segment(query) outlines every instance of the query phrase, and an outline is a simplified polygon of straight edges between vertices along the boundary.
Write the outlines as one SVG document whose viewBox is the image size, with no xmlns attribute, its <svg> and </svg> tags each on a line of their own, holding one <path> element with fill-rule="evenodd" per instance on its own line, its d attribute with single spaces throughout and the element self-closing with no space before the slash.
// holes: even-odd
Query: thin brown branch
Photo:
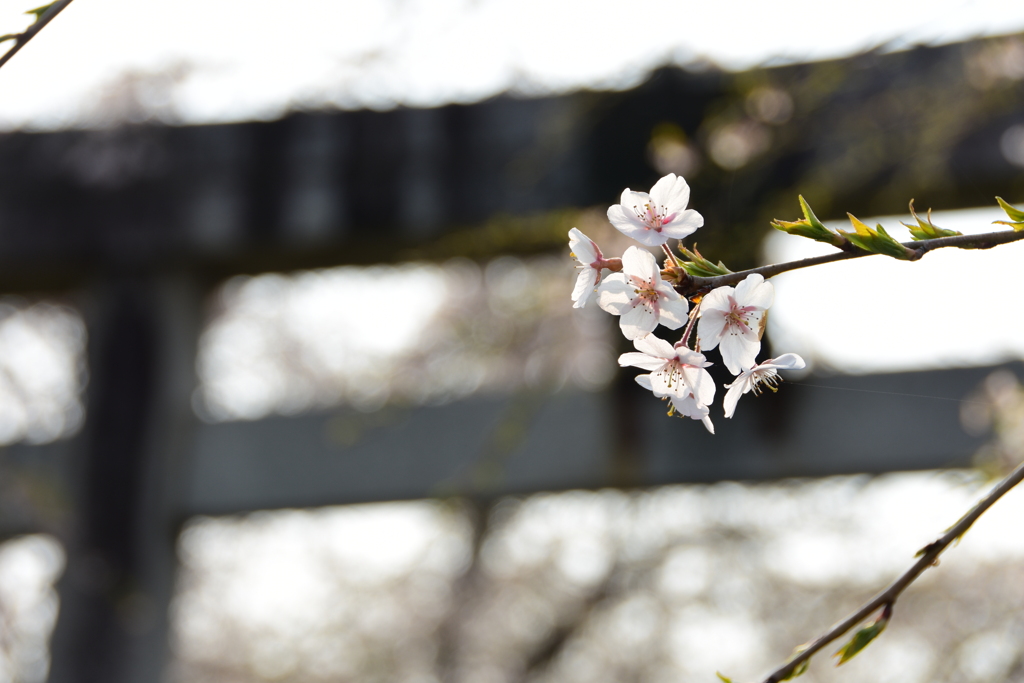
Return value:
<svg viewBox="0 0 1024 683">
<path fill-rule="evenodd" d="M 789 271 L 849 259 L 877 255 L 860 249 L 853 251 L 840 251 L 830 254 L 782 263 L 769 265 L 714 277 L 687 276 L 675 287 L 680 294 L 687 296 L 708 291 L 721 286 L 737 284 L 751 274 L 760 274 L 767 278 Z M 961 235 L 901 243 L 917 255 L 911 260 L 917 260 L 930 251 L 941 248 L 954 247 L 976 249 L 986 249 L 1024 239 L 1024 231 L 1014 231 L 1008 230 L 974 235 Z"/>
<path fill-rule="evenodd" d="M 920 558 L 902 575 L 860 608 L 816 639 L 784 665 L 773 672 L 765 679 L 764 683 L 778 683 L 786 679 L 798 667 L 821 649 L 864 621 L 879 608 L 893 605 L 903 591 L 929 567 L 935 564 L 939 556 L 953 541 L 961 537 L 986 510 L 1024 479 L 1024 461 L 1017 468 L 997 485 L 941 537 L 923 548 Z"/>
<path fill-rule="evenodd" d="M 37 34 L 55 17 L 70 4 L 72 0 L 58 0 L 31 25 L 23 32 L 17 35 L 15 44 L 4 54 L 0 58 L 0 67 L 4 66 L 9 60 Z"/>
</svg>

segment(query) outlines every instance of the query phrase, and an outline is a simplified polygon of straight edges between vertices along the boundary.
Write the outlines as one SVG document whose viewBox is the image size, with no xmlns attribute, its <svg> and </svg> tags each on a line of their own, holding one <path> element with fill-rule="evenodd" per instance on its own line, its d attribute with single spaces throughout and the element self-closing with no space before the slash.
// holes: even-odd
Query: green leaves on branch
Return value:
<svg viewBox="0 0 1024 683">
<path fill-rule="evenodd" d="M 881 224 L 877 224 L 877 229 L 872 229 L 852 215 L 847 213 L 854 228 L 853 232 L 839 230 L 838 233 L 860 249 L 873 253 L 886 255 L 901 260 L 917 260 L 920 256 L 917 252 L 904 246 L 889 235 Z"/>
<path fill-rule="evenodd" d="M 43 15 L 56 3 L 56 1 L 24 12 L 24 14 L 30 15 L 34 15 L 35 19 L 34 21 L 38 22 Z M 0 44 L 9 41 L 16 41 L 22 38 L 26 34 L 22 33 L 13 33 L 9 34 L 0 35 Z"/>
<path fill-rule="evenodd" d="M 910 212 L 918 226 L 900 222 L 908 228 L 913 239 L 917 241 L 961 235 L 962 233 L 952 230 L 939 228 L 932 222 L 931 213 L 931 209 L 928 210 L 927 220 L 923 219 L 916 214 L 914 207 L 914 200 L 911 198 L 909 206 Z"/>
<path fill-rule="evenodd" d="M 697 249 L 696 243 L 692 252 L 684 247 L 680 242 L 679 251 L 690 261 L 685 261 L 681 262 L 681 266 L 689 275 L 699 277 L 712 277 L 733 273 L 720 260 L 716 265 L 703 257 Z"/>
<path fill-rule="evenodd" d="M 1012 227 L 1014 231 L 1019 231 L 1024 230 L 1024 212 L 1016 208 L 1004 200 L 1000 197 L 995 197 L 1000 206 L 1006 213 L 1011 221 L 994 221 L 994 223 L 1008 225 Z"/>
<path fill-rule="evenodd" d="M 798 197 L 805 219 L 794 221 L 785 221 L 778 219 L 772 221 L 771 225 L 781 231 L 794 235 L 805 237 L 837 247 L 842 248 L 845 244 L 843 237 L 827 228 L 814 214 L 809 205 L 802 196 Z"/>
<path fill-rule="evenodd" d="M 25 14 L 30 14 L 35 15 L 37 21 L 41 18 L 43 14 L 51 8 L 57 1 L 26 11 Z"/>
<path fill-rule="evenodd" d="M 839 658 L 835 666 L 839 666 L 850 660 L 869 645 L 885 629 L 892 614 L 892 604 L 887 604 L 875 621 L 857 631 L 851 640 L 833 655 Z"/>
</svg>

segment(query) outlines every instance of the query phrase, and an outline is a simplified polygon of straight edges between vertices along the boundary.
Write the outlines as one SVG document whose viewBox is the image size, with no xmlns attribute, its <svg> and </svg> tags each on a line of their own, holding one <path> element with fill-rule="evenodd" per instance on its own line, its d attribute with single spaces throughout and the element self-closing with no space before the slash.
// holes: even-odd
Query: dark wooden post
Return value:
<svg viewBox="0 0 1024 683">
<path fill-rule="evenodd" d="M 180 497 L 177 488 L 191 443 L 192 421 L 189 399 L 194 388 L 194 348 L 198 330 L 199 290 L 187 282 L 158 281 L 148 277 L 124 276 L 97 288 L 86 307 L 89 332 L 91 378 L 88 390 L 88 417 L 76 468 L 80 475 L 76 496 L 77 524 L 67 540 L 68 567 L 60 586 L 61 609 L 53 642 L 50 683 L 158 683 L 166 660 L 167 611 L 174 580 L 175 503 Z"/>
</svg>

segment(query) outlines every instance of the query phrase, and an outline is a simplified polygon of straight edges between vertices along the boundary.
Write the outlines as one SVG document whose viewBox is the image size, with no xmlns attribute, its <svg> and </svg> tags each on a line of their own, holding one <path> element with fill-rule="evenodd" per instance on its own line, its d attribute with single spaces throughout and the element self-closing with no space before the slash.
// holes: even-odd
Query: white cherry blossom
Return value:
<svg viewBox="0 0 1024 683">
<path fill-rule="evenodd" d="M 713 402 L 716 388 L 710 375 L 705 368 L 711 365 L 702 354 L 683 346 L 674 347 L 667 342 L 652 335 L 633 340 L 637 351 L 621 355 L 618 362 L 621 367 L 631 366 L 649 370 L 650 374 L 637 376 L 637 382 L 656 396 L 670 400 L 674 411 L 691 418 L 701 420 L 709 431 L 715 433 L 708 415 L 707 405 Z"/>
<path fill-rule="evenodd" d="M 688 303 L 670 285 L 662 280 L 658 263 L 651 253 L 633 245 L 627 249 L 622 258 L 622 272 L 608 275 L 598 288 L 598 305 L 607 312 L 620 316 L 620 328 L 627 339 L 636 339 L 651 333 L 659 323 L 671 329 L 679 329 L 687 320 Z"/>
<path fill-rule="evenodd" d="M 671 173 L 658 180 L 649 193 L 634 192 L 627 188 L 622 193 L 619 204 L 611 206 L 607 213 L 609 221 L 620 231 L 641 243 L 651 247 L 665 244 L 669 238 L 682 239 L 704 225 L 704 219 L 697 211 L 685 209 L 691 192 L 684 178 Z"/>
<path fill-rule="evenodd" d="M 701 316 L 697 328 L 699 348 L 706 351 L 719 346 L 724 363 L 734 375 L 753 365 L 759 351 L 765 312 L 772 304 L 774 296 L 773 285 L 758 274 L 750 274 L 735 288 L 727 286 L 717 288 L 704 297 L 701 303 Z"/>
<path fill-rule="evenodd" d="M 580 265 L 576 267 L 581 269 L 571 296 L 575 308 L 581 308 L 585 305 L 591 294 L 596 288 L 600 281 L 602 269 L 608 267 L 609 260 L 604 259 L 601 251 L 597 244 L 574 226 L 569 232 L 569 245 L 572 255 Z"/>
<path fill-rule="evenodd" d="M 709 416 L 709 410 L 708 406 L 699 402 L 692 390 L 684 391 L 685 397 L 673 394 L 662 398 L 670 401 L 672 407 L 669 414 L 676 414 L 701 421 L 711 434 L 715 433 L 713 424 Z M 653 385 L 650 375 L 638 375 L 635 380 L 644 388 L 653 392 Z"/>
<path fill-rule="evenodd" d="M 763 386 L 767 386 L 770 390 L 775 391 L 775 387 L 781 379 L 778 375 L 778 369 L 801 369 L 805 367 L 805 362 L 798 354 L 786 353 L 776 359 L 770 359 L 740 373 L 732 383 L 725 386 L 728 390 L 723 401 L 726 418 L 732 418 L 740 397 L 752 390 L 755 395 L 759 394 Z"/>
</svg>

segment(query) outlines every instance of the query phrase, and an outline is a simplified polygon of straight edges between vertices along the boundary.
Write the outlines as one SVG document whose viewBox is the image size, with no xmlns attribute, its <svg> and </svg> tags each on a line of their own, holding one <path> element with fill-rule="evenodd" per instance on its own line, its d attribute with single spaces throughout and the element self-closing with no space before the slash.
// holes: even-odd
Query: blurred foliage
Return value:
<svg viewBox="0 0 1024 683">
<path fill-rule="evenodd" d="M 175 601 L 173 681 L 246 683 L 331 681 L 586 682 L 713 680 L 716 669 L 738 680 L 753 680 L 778 664 L 779 654 L 821 632 L 829 622 L 856 608 L 909 563 L 914 547 L 974 498 L 981 482 L 965 473 L 920 473 L 747 485 L 677 486 L 645 491 L 570 492 L 486 501 L 432 501 L 193 520 L 182 537 L 179 598 Z M 1024 676 L 1024 547 L 1016 530 L 1024 497 L 1011 496 L 982 519 L 972 535 L 901 598 L 898 619 L 867 653 L 836 670 L 823 660 L 812 663 L 803 681 L 998 683 Z M 906 516 L 908 498 L 926 515 Z"/>
</svg>

